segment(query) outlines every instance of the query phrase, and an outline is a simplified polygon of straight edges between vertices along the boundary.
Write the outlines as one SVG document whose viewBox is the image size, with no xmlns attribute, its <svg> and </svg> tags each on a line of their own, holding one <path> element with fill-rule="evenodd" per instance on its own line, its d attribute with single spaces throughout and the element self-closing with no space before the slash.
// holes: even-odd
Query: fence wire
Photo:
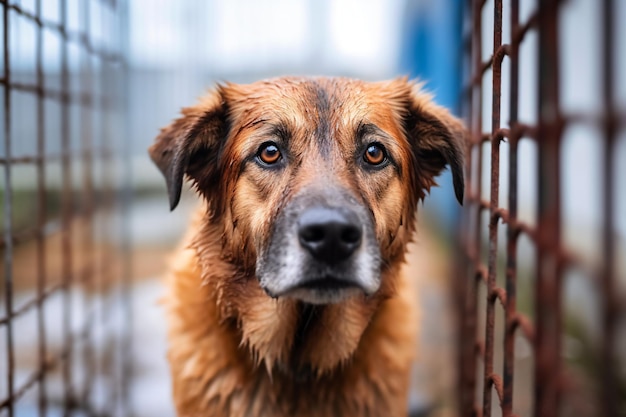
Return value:
<svg viewBox="0 0 626 417">
<path fill-rule="evenodd" d="M 0 416 L 91 415 L 130 415 L 128 400 L 130 331 L 130 257 L 128 228 L 129 186 L 129 147 L 125 128 L 125 45 L 127 29 L 127 6 L 123 0 L 46 0 L 18 1 L 0 0 L 2 41 L 0 92 L 2 96 L 0 165 L 2 234 L 2 273 L 0 295 Z"/>
<path fill-rule="evenodd" d="M 467 152 L 468 191 L 461 229 L 456 289 L 459 323 L 459 411 L 462 416 L 519 415 L 550 417 L 561 415 L 600 415 L 608 417 L 626 415 L 626 393 L 624 389 L 624 352 L 618 352 L 620 332 L 624 330 L 624 295 L 618 278 L 616 212 L 618 188 L 616 152 L 618 135 L 624 131 L 626 116 L 616 105 L 616 5 L 610 0 L 594 2 L 600 11 L 601 89 L 602 108 L 595 114 L 568 114 L 563 111 L 561 88 L 563 68 L 560 60 L 564 39 L 560 38 L 560 16 L 569 2 L 548 0 L 538 2 L 536 8 L 524 21 L 520 21 L 520 0 L 496 1 L 472 0 L 467 6 L 464 38 L 467 78 L 463 106 L 472 132 Z M 562 194 L 565 173 L 563 165 L 563 132 L 575 125 L 591 126 L 599 131 L 602 160 L 597 187 L 601 189 L 600 261 L 590 267 L 564 243 Z M 594 291 L 586 296 L 597 298 L 599 320 L 592 354 L 592 385 L 577 385 L 570 365 L 564 356 L 565 310 L 563 304 L 566 270 L 581 269 Z M 521 50 L 535 35 L 536 81 L 531 87 L 537 90 L 536 124 L 529 124 L 519 118 Z M 518 149 L 524 141 L 532 141 L 537 151 L 533 190 L 536 202 L 536 221 L 528 222 L 519 218 L 519 190 L 521 166 Z M 483 39 L 492 29 L 483 22 L 486 12 L 493 15 L 493 44 L 488 59 L 484 60 Z M 528 283 L 532 289 L 528 294 L 520 290 L 520 271 L 534 264 Z M 518 244 L 523 237 L 535 248 L 532 262 L 520 255 Z M 519 368 L 516 353 L 526 344 L 530 346 L 532 360 Z M 503 33 L 503 3 L 508 9 L 508 33 Z M 531 309 L 520 309 L 521 297 L 530 297 Z M 491 114 L 487 115 L 483 104 L 491 92 Z M 501 120 L 502 109 L 508 107 L 509 120 Z M 506 157 L 501 161 L 503 142 L 508 144 Z M 527 395 L 522 394 L 520 385 L 531 386 Z M 484 191 L 483 180 L 487 175 L 490 189 Z M 503 76 L 503 63 L 507 61 L 509 72 Z M 504 87 L 508 93 L 508 101 L 502 102 Z M 501 196 L 502 183 L 506 183 L 507 194 Z M 485 119 L 491 122 L 491 126 L 482 126 Z M 503 34 L 511 42 L 503 44 Z M 504 320 L 496 320 L 501 310 Z"/>
</svg>

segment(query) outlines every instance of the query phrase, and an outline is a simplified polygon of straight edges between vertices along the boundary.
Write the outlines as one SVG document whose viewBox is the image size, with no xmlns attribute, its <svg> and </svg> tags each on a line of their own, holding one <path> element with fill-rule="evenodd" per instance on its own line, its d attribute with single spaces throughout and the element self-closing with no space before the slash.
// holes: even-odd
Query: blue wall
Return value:
<svg viewBox="0 0 626 417">
<path fill-rule="evenodd" d="M 461 86 L 461 65 L 462 9 L 461 0 L 409 0 L 404 18 L 400 65 L 400 72 L 427 82 L 426 88 L 435 95 L 436 102 L 450 109 L 458 116 L 458 105 Z M 435 213 L 448 232 L 451 230 L 460 211 L 454 195 L 450 171 L 446 170 L 438 179 L 440 187 L 432 189 L 425 206 L 430 212 Z"/>
</svg>

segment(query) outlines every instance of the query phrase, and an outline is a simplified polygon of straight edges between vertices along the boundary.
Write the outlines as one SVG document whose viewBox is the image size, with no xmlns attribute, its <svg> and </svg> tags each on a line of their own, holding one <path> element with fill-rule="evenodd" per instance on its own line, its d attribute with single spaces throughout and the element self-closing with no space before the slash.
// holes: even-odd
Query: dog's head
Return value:
<svg viewBox="0 0 626 417">
<path fill-rule="evenodd" d="M 222 228 L 222 257 L 255 279 L 245 285 L 261 287 L 269 297 L 293 299 L 310 304 L 338 303 L 349 298 L 367 298 L 380 291 L 385 269 L 400 262 L 412 233 L 417 203 L 435 183 L 434 179 L 448 164 L 451 169 L 457 199 L 462 203 L 464 186 L 463 179 L 462 124 L 444 109 L 433 104 L 429 95 L 422 92 L 419 85 L 403 79 L 374 83 L 342 78 L 280 78 L 247 85 L 226 84 L 213 91 L 196 106 L 184 109 L 182 117 L 163 130 L 150 150 L 151 156 L 166 178 L 171 208 L 176 207 L 180 197 L 183 178 L 186 174 L 210 205 L 207 221 Z"/>
</svg>

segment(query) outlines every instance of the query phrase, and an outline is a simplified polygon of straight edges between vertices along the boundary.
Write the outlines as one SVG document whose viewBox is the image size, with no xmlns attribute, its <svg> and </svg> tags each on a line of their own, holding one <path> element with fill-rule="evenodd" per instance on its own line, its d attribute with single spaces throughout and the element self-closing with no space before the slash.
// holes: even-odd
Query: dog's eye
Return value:
<svg viewBox="0 0 626 417">
<path fill-rule="evenodd" d="M 277 163 L 281 158 L 281 153 L 277 146 L 273 142 L 269 142 L 262 145 L 261 146 L 257 154 L 257 158 L 264 164 L 271 165 Z"/>
<path fill-rule="evenodd" d="M 375 143 L 371 143 L 367 148 L 363 156 L 364 161 L 369 164 L 374 166 L 380 165 L 385 162 L 387 158 L 385 149 L 381 144 Z"/>
</svg>

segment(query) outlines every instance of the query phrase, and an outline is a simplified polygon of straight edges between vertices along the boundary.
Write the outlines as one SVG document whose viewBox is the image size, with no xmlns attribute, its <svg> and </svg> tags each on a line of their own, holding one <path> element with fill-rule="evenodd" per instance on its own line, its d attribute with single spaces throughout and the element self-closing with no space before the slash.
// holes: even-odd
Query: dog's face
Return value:
<svg viewBox="0 0 626 417">
<path fill-rule="evenodd" d="M 241 276 L 253 277 L 245 285 L 261 287 L 269 297 L 293 299 L 311 304 L 339 303 L 353 297 L 366 299 L 380 291 L 385 268 L 400 263 L 412 233 L 416 207 L 446 164 L 451 166 L 457 198 L 461 201 L 463 193 L 462 125 L 445 110 L 433 104 L 428 95 L 419 91 L 419 87 L 405 79 L 376 83 L 340 78 L 280 78 L 247 85 L 225 85 L 212 92 L 196 106 L 183 110 L 183 117 L 164 129 L 151 149 L 151 156 L 166 177 L 171 207 L 175 207 L 179 199 L 184 174 L 189 177 L 210 205 L 207 221 L 222 228 L 222 257 L 234 265 Z"/>
</svg>

